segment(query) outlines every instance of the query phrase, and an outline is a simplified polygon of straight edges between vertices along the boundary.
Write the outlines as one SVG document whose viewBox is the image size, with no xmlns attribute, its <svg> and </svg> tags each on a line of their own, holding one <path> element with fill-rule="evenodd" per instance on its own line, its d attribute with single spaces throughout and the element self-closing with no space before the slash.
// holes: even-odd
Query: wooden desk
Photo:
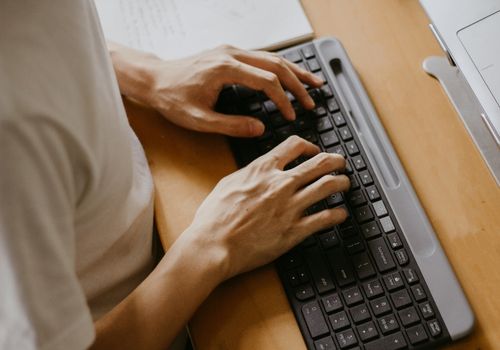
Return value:
<svg viewBox="0 0 500 350">
<path fill-rule="evenodd" d="M 477 317 L 477 324 L 473 335 L 449 348 L 454 349 L 489 349 L 500 346 L 500 205 L 500 192 L 464 127 L 437 82 L 426 75 L 420 67 L 425 56 L 442 54 L 427 26 L 428 20 L 416 0 L 304 0 L 303 4 L 318 36 L 336 36 L 342 41 L 368 91 L 391 140 L 462 284 Z M 156 213 L 163 242 L 167 248 L 190 222 L 197 207 L 220 178 L 236 169 L 224 138 L 212 135 L 203 135 L 180 129 L 170 124 L 153 112 L 128 103 L 127 107 L 130 118 L 146 150 L 154 176 L 157 192 Z M 189 324 L 197 349 L 229 349 L 233 350 L 276 349 L 304 349 L 303 341 L 274 269 L 268 266 L 234 279 L 219 287 L 200 308 Z"/>
</svg>

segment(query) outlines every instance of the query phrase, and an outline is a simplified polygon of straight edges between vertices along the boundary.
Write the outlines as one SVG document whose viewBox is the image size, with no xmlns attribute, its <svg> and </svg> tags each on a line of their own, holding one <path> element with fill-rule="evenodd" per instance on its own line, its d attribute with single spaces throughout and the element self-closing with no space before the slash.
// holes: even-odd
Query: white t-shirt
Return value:
<svg viewBox="0 0 500 350">
<path fill-rule="evenodd" d="M 150 173 L 142 148 L 129 126 L 93 3 L 89 0 L 1 0 L 0 5 L 0 349 L 85 349 L 92 343 L 94 336 L 93 321 L 111 309 L 140 283 L 153 268 L 152 243 L 153 206 L 153 187 Z"/>
</svg>

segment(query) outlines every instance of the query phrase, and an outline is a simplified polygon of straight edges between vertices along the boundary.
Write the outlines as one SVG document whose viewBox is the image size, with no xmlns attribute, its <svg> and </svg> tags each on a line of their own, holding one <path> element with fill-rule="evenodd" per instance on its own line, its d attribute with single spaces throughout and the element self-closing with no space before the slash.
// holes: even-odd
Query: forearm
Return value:
<svg viewBox="0 0 500 350">
<path fill-rule="evenodd" d="M 170 249 L 155 270 L 125 299 L 111 311 L 96 322 L 96 340 L 91 349 L 165 349 L 174 339 L 198 307 L 222 279 L 221 267 L 225 257 L 217 252 L 209 251 L 200 240 L 194 239 L 195 235 L 185 232 Z"/>
</svg>

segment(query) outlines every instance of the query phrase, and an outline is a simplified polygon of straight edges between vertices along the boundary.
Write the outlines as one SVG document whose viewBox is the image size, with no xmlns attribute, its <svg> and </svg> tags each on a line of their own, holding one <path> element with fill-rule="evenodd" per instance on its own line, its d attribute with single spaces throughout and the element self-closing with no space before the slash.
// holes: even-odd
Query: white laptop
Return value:
<svg viewBox="0 0 500 350">
<path fill-rule="evenodd" d="M 498 146 L 500 146 L 500 0 L 421 0 L 422 5 L 433 23 L 432 28 L 438 39 L 452 61 L 459 67 L 483 108 L 485 112 L 483 118 L 494 138 Z"/>
</svg>

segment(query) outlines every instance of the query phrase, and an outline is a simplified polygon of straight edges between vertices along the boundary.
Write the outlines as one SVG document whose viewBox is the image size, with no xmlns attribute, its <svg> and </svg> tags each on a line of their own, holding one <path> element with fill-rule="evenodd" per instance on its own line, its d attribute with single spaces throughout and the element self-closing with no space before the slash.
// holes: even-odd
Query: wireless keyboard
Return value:
<svg viewBox="0 0 500 350">
<path fill-rule="evenodd" d="M 325 152 L 341 154 L 347 159 L 345 173 L 351 180 L 351 189 L 346 193 L 334 193 L 308 209 L 309 214 L 331 207 L 344 206 L 350 214 L 344 223 L 313 235 L 279 259 L 276 264 L 278 272 L 308 349 L 324 350 L 347 349 L 385 350 L 435 348 L 470 332 L 473 322 L 473 315 L 418 201 L 362 87 L 340 43 L 334 39 L 321 39 L 280 52 L 286 58 L 320 77 L 325 84 L 319 88 L 307 88 L 317 105 L 313 111 L 305 111 L 291 94 L 287 93 L 298 117 L 292 122 L 284 119 L 273 102 L 261 93 L 239 86 L 232 86 L 222 92 L 217 108 L 224 113 L 250 114 L 264 122 L 266 129 L 262 136 L 251 139 L 230 139 L 230 145 L 241 168 L 292 135 L 297 135 L 317 145 Z M 299 159 L 288 166 L 295 166 L 304 160 Z"/>
</svg>

